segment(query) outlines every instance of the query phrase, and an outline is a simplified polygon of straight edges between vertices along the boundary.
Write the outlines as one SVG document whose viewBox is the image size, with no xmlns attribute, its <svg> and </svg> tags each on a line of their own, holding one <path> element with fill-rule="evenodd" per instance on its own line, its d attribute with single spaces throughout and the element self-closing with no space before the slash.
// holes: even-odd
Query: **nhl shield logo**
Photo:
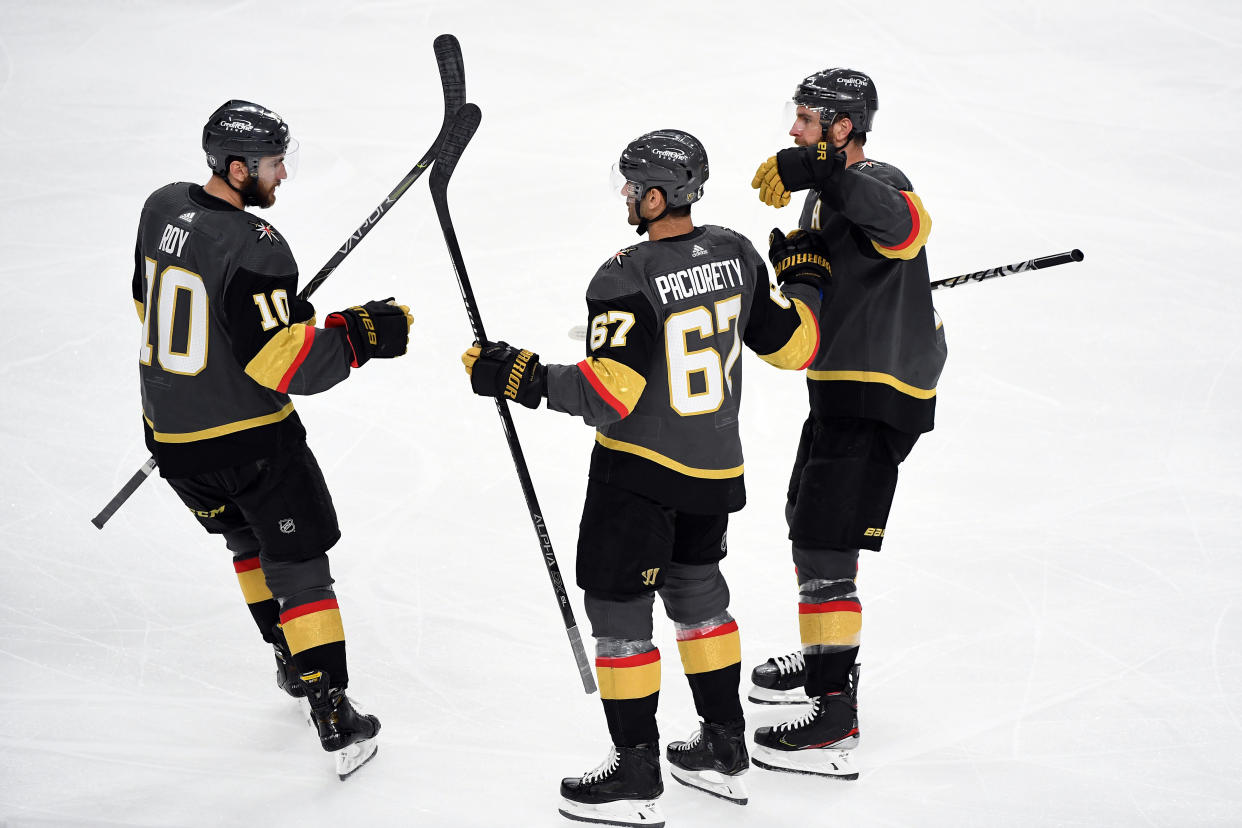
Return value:
<svg viewBox="0 0 1242 828">
<path fill-rule="evenodd" d="M 286 518 L 279 521 L 278 526 L 281 532 L 287 534 L 291 534 L 296 532 L 296 527 L 292 518 Z"/>
</svg>

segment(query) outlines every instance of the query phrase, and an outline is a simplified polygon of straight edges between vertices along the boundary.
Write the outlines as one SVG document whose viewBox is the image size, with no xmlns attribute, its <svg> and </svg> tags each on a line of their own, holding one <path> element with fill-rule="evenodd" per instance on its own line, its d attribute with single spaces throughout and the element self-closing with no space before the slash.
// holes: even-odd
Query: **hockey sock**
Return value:
<svg viewBox="0 0 1242 828">
<path fill-rule="evenodd" d="M 743 714 L 738 692 L 741 669 L 740 639 L 737 624 L 727 611 L 708 620 L 689 624 L 675 623 L 676 633 L 681 661 L 689 683 L 697 712 L 705 721 L 720 723 L 742 718 Z"/>
<path fill-rule="evenodd" d="M 257 553 L 235 558 L 233 564 L 245 600 L 264 640 L 271 644 L 276 642 L 272 631 L 279 621 L 279 605 L 268 588 Z"/>
<path fill-rule="evenodd" d="M 331 589 L 316 589 L 303 592 L 286 601 L 280 616 L 281 625 L 298 671 L 303 674 L 319 671 L 329 674 L 331 687 L 345 689 L 348 681 L 344 630 L 336 598 Z"/>
<path fill-rule="evenodd" d="M 610 734 L 615 746 L 631 746 L 658 742 L 659 736 L 656 721 L 661 674 L 659 650 L 648 640 L 600 638 L 596 644 L 596 670 L 601 699 Z"/>
<path fill-rule="evenodd" d="M 799 620 L 801 640 L 806 664 L 806 692 L 809 697 L 845 690 L 849 673 L 857 658 L 861 629 L 861 605 L 852 579 L 810 579 L 801 584 L 799 592 Z"/>
</svg>

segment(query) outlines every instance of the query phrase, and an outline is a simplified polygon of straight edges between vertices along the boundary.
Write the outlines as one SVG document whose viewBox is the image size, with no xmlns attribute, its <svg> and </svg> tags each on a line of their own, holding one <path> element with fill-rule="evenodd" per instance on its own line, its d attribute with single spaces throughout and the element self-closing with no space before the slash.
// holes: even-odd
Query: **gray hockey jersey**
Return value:
<svg viewBox="0 0 1242 828">
<path fill-rule="evenodd" d="M 187 476 L 271 456 L 306 437 L 288 394 L 316 394 L 348 376 L 350 357 L 344 329 L 315 329 L 313 306 L 297 297 L 298 268 L 285 240 L 270 223 L 210 195 L 199 185 L 177 182 L 152 193 L 143 208 L 137 237 L 132 293 L 143 329 L 138 362 L 146 442 L 165 477 Z"/>
<path fill-rule="evenodd" d="M 585 360 L 574 365 L 548 365 L 548 407 L 578 416 L 598 428 L 590 475 L 683 511 L 708 514 L 735 511 L 744 505 L 743 459 L 738 420 L 742 393 L 741 346 L 745 345 L 778 368 L 799 369 L 807 367 L 818 346 L 818 293 L 800 284 L 798 297 L 786 297 L 769 278 L 767 265 L 747 239 L 727 228 L 705 225 L 681 236 L 644 242 L 617 252 L 601 266 L 587 289 L 588 337 Z"/>
</svg>

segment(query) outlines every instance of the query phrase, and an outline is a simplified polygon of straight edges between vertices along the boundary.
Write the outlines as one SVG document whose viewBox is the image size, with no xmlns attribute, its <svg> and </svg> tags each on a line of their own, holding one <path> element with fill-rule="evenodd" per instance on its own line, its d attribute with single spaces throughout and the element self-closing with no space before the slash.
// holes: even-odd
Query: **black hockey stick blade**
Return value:
<svg viewBox="0 0 1242 828">
<path fill-rule="evenodd" d="M 431 175 L 430 189 L 475 339 L 481 342 L 485 340 L 484 330 L 456 235 L 447 201 L 447 188 L 459 160 L 480 124 L 481 112 L 475 104 L 465 104 L 457 113 L 450 124 L 438 159 Z M 533 526 L 539 541 L 541 554 L 552 585 L 584 690 L 588 695 L 597 689 L 591 664 L 584 647 L 527 466 L 507 404 L 503 399 L 496 399 L 495 403 L 512 457 Z"/>
<path fill-rule="evenodd" d="M 299 294 L 299 298 L 308 299 L 382 218 L 393 204 L 404 194 L 435 160 L 450 119 L 465 102 L 464 66 L 458 41 L 452 34 L 444 34 L 435 39 L 433 47 L 441 80 L 444 109 L 441 128 L 431 145 L 419 161 L 316 274 Z M 156 467 L 156 459 L 152 456 L 90 522 L 101 530 L 114 513 L 125 503 Z"/>
<path fill-rule="evenodd" d="M 299 298 L 308 299 L 407 190 L 417 181 L 436 159 L 451 118 L 465 102 L 465 88 L 464 67 L 459 44 L 454 35 L 444 34 L 436 38 L 433 45 L 442 86 L 443 110 L 441 127 L 432 144 L 417 163 L 316 274 L 299 294 Z"/>
<path fill-rule="evenodd" d="M 931 283 L 931 290 L 949 289 L 973 282 L 977 282 L 993 278 L 1014 275 L 1031 270 L 1035 270 L 1075 262 L 1081 262 L 1085 257 L 1081 250 L 1076 248 L 1069 251 L 1035 258 L 1012 264 L 938 280 Z"/>
</svg>

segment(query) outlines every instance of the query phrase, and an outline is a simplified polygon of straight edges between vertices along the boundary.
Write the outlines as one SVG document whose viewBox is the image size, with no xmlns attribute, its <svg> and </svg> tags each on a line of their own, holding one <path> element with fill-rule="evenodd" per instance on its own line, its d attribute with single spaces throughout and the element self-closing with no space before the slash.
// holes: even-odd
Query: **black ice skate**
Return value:
<svg viewBox="0 0 1242 828">
<path fill-rule="evenodd" d="M 858 779 L 858 773 L 852 762 L 851 752 L 859 742 L 856 693 L 859 669 L 856 664 L 851 671 L 847 688 L 843 691 L 810 698 L 811 709 L 799 718 L 770 727 L 760 727 L 754 734 L 754 763 L 764 769 L 825 776 L 848 780 Z"/>
<path fill-rule="evenodd" d="M 678 782 L 740 805 L 748 803 L 748 791 L 741 777 L 748 769 L 750 763 L 745 741 L 745 724 L 743 718 L 724 723 L 705 722 L 685 741 L 674 741 L 665 748 L 671 774 Z"/>
<path fill-rule="evenodd" d="M 798 650 L 787 655 L 770 658 L 752 670 L 752 686 L 747 698 L 752 702 L 762 704 L 788 704 L 807 703 L 811 700 L 805 695 L 805 663 L 802 651 Z"/>
<path fill-rule="evenodd" d="M 357 711 L 343 689 L 331 687 L 328 674 L 318 671 L 300 675 L 311 710 L 311 722 L 317 728 L 323 750 L 335 753 L 336 768 L 339 779 L 344 780 L 372 758 L 378 750 L 374 739 L 380 728 L 380 722 L 375 716 L 361 713 Z"/>
<path fill-rule="evenodd" d="M 660 773 L 658 744 L 650 743 L 631 747 L 614 747 L 601 765 L 580 777 L 570 777 L 562 780 L 560 791 L 563 798 L 559 813 L 572 820 L 622 826 L 636 825 L 651 828 L 662 828 L 665 822 L 657 801 L 664 791 Z"/>
<path fill-rule="evenodd" d="M 277 669 L 276 676 L 277 685 L 289 695 L 295 698 L 304 698 L 305 692 L 299 673 L 293 661 L 292 655 L 283 633 L 279 627 L 275 627 L 273 631 L 275 639 L 273 645 Z"/>
</svg>

